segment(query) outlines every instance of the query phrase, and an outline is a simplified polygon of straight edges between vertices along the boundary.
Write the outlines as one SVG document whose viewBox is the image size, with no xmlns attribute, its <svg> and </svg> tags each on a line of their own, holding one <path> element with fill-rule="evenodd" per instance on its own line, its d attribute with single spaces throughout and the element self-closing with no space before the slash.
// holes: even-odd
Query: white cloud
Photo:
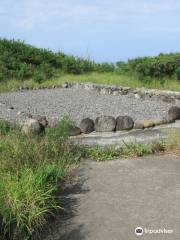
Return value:
<svg viewBox="0 0 180 240">
<path fill-rule="evenodd" d="M 36 27 L 41 27 L 48 24 L 50 28 L 51 27 L 59 28 L 65 24 L 71 24 L 88 22 L 103 23 L 116 22 L 114 23 L 125 21 L 143 20 L 145 18 L 152 16 L 156 16 L 168 13 L 171 13 L 173 16 L 173 12 L 180 11 L 180 5 L 179 1 L 175 0 L 128 0 L 124 1 L 114 0 L 108 1 L 110 0 L 84 0 L 86 1 L 78 0 L 52 0 L 54 1 L 46 0 L 1 0 L 0 11 L 1 13 L 0 20 L 5 19 L 12 22 L 10 23 L 21 28 L 28 29 Z"/>
</svg>

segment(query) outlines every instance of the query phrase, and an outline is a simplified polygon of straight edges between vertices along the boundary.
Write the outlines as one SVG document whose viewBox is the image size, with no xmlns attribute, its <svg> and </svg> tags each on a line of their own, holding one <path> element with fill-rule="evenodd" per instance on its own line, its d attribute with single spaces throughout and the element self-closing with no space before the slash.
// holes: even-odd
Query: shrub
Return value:
<svg viewBox="0 0 180 240">
<path fill-rule="evenodd" d="M 112 64 L 104 63 L 106 64 L 97 64 L 93 61 L 72 56 L 59 52 L 56 53 L 49 50 L 36 48 L 21 41 L 10 40 L 4 39 L 0 39 L 0 81 L 4 81 L 8 79 L 14 78 L 18 80 L 25 80 L 31 78 L 33 78 L 36 82 L 40 83 L 45 80 L 56 76 L 57 73 L 62 73 L 79 74 L 91 72 L 95 71 L 99 72 L 106 72 L 113 71 L 114 69 Z"/>
<path fill-rule="evenodd" d="M 178 67 L 175 72 L 176 79 L 179 80 L 180 80 L 180 67 Z"/>
<path fill-rule="evenodd" d="M 46 79 L 44 74 L 41 72 L 36 72 L 34 75 L 33 80 L 38 83 L 40 84 L 41 83 Z"/>
<path fill-rule="evenodd" d="M 155 57 L 146 57 L 133 59 L 128 61 L 127 65 L 128 65 L 131 72 L 136 74 L 141 78 L 139 79 L 143 79 L 147 77 L 160 79 L 166 77 L 170 78 L 174 76 L 175 74 L 178 78 L 178 74 L 180 65 L 180 53 L 174 53 L 176 54 L 169 53 L 171 54 L 160 54 L 159 56 Z"/>
</svg>

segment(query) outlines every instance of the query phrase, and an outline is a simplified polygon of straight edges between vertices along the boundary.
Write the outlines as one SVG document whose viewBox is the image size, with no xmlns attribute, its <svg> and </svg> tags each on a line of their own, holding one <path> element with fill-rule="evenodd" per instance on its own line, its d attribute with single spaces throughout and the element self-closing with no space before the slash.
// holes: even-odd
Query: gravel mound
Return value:
<svg viewBox="0 0 180 240">
<path fill-rule="evenodd" d="M 21 122 L 23 122 L 27 118 L 28 114 L 36 115 L 37 114 L 41 115 L 45 115 L 50 122 L 55 119 L 59 119 L 64 116 L 68 116 L 78 124 L 84 118 L 90 118 L 94 119 L 101 115 L 110 115 L 116 117 L 120 115 L 127 115 L 131 116 L 134 120 L 148 118 L 159 118 L 164 117 L 167 113 L 168 109 L 173 105 L 171 104 L 160 101 L 136 99 L 130 96 L 126 95 L 122 96 L 104 95 L 99 94 L 94 92 L 90 92 L 85 90 L 67 89 L 45 89 L 41 90 L 23 91 L 8 93 L 0 93 L 0 118 Z"/>
</svg>

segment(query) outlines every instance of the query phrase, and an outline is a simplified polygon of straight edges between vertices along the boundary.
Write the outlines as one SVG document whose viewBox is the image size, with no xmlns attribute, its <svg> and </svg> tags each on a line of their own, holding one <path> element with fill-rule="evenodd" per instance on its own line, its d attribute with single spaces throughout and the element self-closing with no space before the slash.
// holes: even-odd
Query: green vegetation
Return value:
<svg viewBox="0 0 180 240">
<path fill-rule="evenodd" d="M 109 147 L 105 148 L 95 147 L 97 148 L 87 148 L 86 151 L 87 157 L 88 157 L 97 161 L 107 161 L 121 158 L 134 157 L 140 157 L 146 155 L 153 154 L 157 152 L 164 151 L 166 150 L 166 146 L 165 143 L 161 142 L 154 142 L 153 144 L 149 145 L 142 144 L 136 143 L 126 144 L 125 142 L 124 145 L 122 147 L 118 148 Z"/>
<path fill-rule="evenodd" d="M 144 82 L 140 80 L 136 77 L 134 76 L 120 75 L 116 73 L 91 73 L 87 74 L 76 75 L 70 74 L 62 74 L 61 76 L 44 81 L 41 83 L 34 82 L 32 79 L 21 82 L 17 80 L 11 80 L 7 82 L 2 82 L 0 85 L 0 92 L 13 91 L 18 90 L 23 87 L 23 88 L 32 89 L 47 87 L 60 86 L 64 83 L 68 81 L 81 82 L 91 82 L 95 83 L 108 84 L 127 87 L 128 86 L 133 88 L 144 87 L 154 89 L 169 90 L 176 91 L 180 91 L 180 81 L 178 81 L 174 79 L 164 79 L 163 83 L 154 79 L 150 82 Z"/>
<path fill-rule="evenodd" d="M 169 151 L 180 150 L 180 130 L 175 130 L 177 131 L 170 131 L 167 141 L 157 141 L 147 145 L 148 144 L 132 143 L 128 144 L 124 143 L 123 147 L 118 148 L 110 147 L 102 148 L 98 147 L 90 148 L 85 148 L 83 149 L 84 153 L 83 156 L 90 158 L 96 161 L 106 161 L 113 160 L 121 158 L 134 157 L 140 157 L 151 154 L 156 154 L 156 153 Z"/>
<path fill-rule="evenodd" d="M 39 83 L 63 73 L 80 74 L 95 71 L 100 72 L 109 71 L 113 71 L 114 67 L 112 64 L 105 63 L 103 64 L 96 64 L 95 62 L 88 60 L 67 55 L 63 53 L 59 52 L 55 53 L 49 50 L 44 49 L 40 49 L 24 43 L 24 42 L 12 40 L 0 39 L 0 82 L 6 81 L 10 79 L 15 79 L 21 81 L 29 79 L 33 79 L 35 82 Z"/>
<path fill-rule="evenodd" d="M 61 207 L 55 198 L 55 193 L 60 186 L 58 185 L 65 177 L 68 173 L 71 166 L 78 163 L 82 154 L 73 147 L 68 145 L 66 141 L 71 124 L 70 120 L 63 119 L 56 128 L 47 130 L 46 134 L 43 136 L 37 136 L 25 137 L 18 126 L 13 128 L 11 127 L 9 123 L 2 121 L 0 123 L 0 208 L 1 238 L 4 239 L 29 239 L 29 237 L 45 223 L 47 215 L 60 208 Z"/>
<path fill-rule="evenodd" d="M 157 57 L 146 57 L 133 59 L 128 61 L 128 62 L 125 66 L 127 72 L 127 69 L 132 72 L 137 74 L 140 80 L 141 79 L 147 81 L 151 81 L 151 78 L 156 78 L 163 82 L 163 78 L 167 77 L 170 78 L 175 78 L 180 81 L 180 53 L 176 53 L 164 54 L 160 53 Z"/>
<path fill-rule="evenodd" d="M 161 54 L 155 57 L 146 57 L 133 59 L 126 62 L 120 61 L 114 64 L 108 63 L 102 63 L 100 64 L 90 60 L 67 55 L 61 52 L 53 52 L 49 50 L 37 48 L 20 41 L 0 39 L 0 92 L 14 90 L 16 90 L 22 87 L 32 88 L 43 87 L 57 86 L 67 81 L 73 81 L 102 83 L 111 84 L 134 87 L 142 87 L 164 89 L 180 91 L 180 53 Z"/>
</svg>

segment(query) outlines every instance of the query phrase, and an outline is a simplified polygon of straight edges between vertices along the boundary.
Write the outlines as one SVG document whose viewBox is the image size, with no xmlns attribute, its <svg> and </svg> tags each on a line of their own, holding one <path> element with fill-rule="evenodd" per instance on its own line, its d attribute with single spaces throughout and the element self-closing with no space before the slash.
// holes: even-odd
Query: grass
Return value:
<svg viewBox="0 0 180 240">
<path fill-rule="evenodd" d="M 180 130 L 174 130 L 170 132 L 169 135 L 167 143 L 167 150 L 175 150 L 173 149 L 178 150 L 180 150 Z"/>
<path fill-rule="evenodd" d="M 133 76 L 123 75 L 115 73 L 92 73 L 88 74 L 74 75 L 67 74 L 61 75 L 55 78 L 45 81 L 40 84 L 31 80 L 22 81 L 12 80 L 6 82 L 2 82 L 0 86 L 0 92 L 10 91 L 14 91 L 19 89 L 21 87 L 25 87 L 30 89 L 42 87 L 46 87 L 59 86 L 63 83 L 68 81 L 79 82 L 88 82 L 105 84 L 109 84 L 113 85 L 130 87 L 134 88 L 138 88 L 143 87 L 153 89 L 169 90 L 176 91 L 180 91 L 180 81 L 178 81 L 174 79 L 165 79 L 163 83 L 160 81 L 156 79 L 151 79 L 151 81 L 140 81 L 137 77 Z"/>
<path fill-rule="evenodd" d="M 166 148 L 165 143 L 161 142 L 156 142 L 154 143 L 149 145 L 141 144 L 137 143 L 125 144 L 121 147 L 117 148 L 111 147 L 102 148 L 98 147 L 94 148 L 87 148 L 86 151 L 86 157 L 88 157 L 96 161 L 107 161 L 121 158 L 134 157 L 139 157 L 147 155 L 157 153 L 155 152 L 160 152 L 165 151 Z"/>
<path fill-rule="evenodd" d="M 165 152 L 174 151 L 174 152 L 179 154 L 180 152 L 180 130 L 175 130 L 177 131 L 170 131 L 169 135 L 166 141 L 156 141 L 151 144 L 146 145 L 148 144 L 132 143 L 128 144 L 124 143 L 125 144 L 121 147 L 117 148 L 111 147 L 102 148 L 98 147 L 90 148 L 85 148 L 84 151 L 84 155 L 88 158 L 90 158 L 96 161 L 107 161 L 121 158 L 134 157 L 141 157 L 146 155 L 155 154 L 161 152 Z"/>
<path fill-rule="evenodd" d="M 33 233 L 42 227 L 46 221 L 46 217 L 54 211 L 61 207 L 54 197 L 57 189 L 57 185 L 65 178 L 72 166 L 78 163 L 82 154 L 73 147 L 68 145 L 66 140 L 68 135 L 69 128 L 72 124 L 67 119 L 63 119 L 56 128 L 48 130 L 44 136 L 37 136 L 25 137 L 21 132 L 19 127 L 12 128 L 7 122 L 1 121 L 0 126 L 0 206 L 1 239 L 30 239 Z"/>
</svg>

